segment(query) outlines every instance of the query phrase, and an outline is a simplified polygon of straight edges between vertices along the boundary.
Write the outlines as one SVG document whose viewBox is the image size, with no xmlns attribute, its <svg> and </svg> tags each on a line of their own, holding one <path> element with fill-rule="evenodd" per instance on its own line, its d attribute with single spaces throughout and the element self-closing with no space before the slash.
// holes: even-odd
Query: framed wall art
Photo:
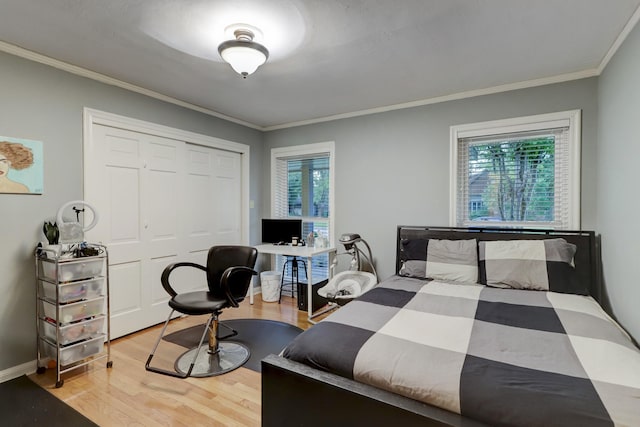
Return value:
<svg viewBox="0 0 640 427">
<path fill-rule="evenodd" d="M 43 194 L 43 177 L 44 173 L 43 162 L 43 149 L 42 142 L 17 138 L 0 136 L 0 193 L 31 194 Z"/>
</svg>

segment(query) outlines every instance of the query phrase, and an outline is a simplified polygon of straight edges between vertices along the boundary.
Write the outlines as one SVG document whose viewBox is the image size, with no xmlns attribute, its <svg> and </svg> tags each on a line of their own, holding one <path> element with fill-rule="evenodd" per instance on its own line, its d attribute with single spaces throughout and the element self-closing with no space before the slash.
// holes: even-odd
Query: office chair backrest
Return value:
<svg viewBox="0 0 640 427">
<path fill-rule="evenodd" d="M 208 251 L 207 266 L 207 280 L 210 292 L 216 297 L 225 298 L 225 294 L 221 291 L 220 282 L 222 276 L 226 269 L 230 267 L 243 266 L 253 269 L 257 260 L 258 252 L 254 247 L 244 246 L 214 246 Z M 230 285 L 232 294 L 235 298 L 240 300 L 244 298 L 251 284 L 252 274 L 243 272 L 233 276 L 234 280 Z"/>
</svg>

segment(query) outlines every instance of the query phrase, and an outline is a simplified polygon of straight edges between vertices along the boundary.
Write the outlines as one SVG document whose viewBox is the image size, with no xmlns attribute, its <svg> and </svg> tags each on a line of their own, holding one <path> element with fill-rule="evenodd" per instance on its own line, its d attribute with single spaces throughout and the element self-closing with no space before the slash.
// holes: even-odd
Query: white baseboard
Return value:
<svg viewBox="0 0 640 427">
<path fill-rule="evenodd" d="M 16 366 L 0 371 L 0 383 L 19 377 L 19 376 L 31 374 L 35 372 L 37 368 L 37 360 L 32 360 L 34 361 L 27 362 L 20 365 Z"/>
<path fill-rule="evenodd" d="M 29 362 L 0 371 L 0 383 L 5 382 L 23 375 L 29 375 L 35 372 L 37 368 L 37 362 L 38 361 L 34 360 Z M 253 288 L 254 295 L 261 294 L 261 286 Z"/>
</svg>

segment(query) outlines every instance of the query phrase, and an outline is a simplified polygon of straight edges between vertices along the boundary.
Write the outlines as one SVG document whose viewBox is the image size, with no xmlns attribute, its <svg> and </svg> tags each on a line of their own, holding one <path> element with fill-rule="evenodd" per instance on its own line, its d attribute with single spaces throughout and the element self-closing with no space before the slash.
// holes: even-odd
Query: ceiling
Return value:
<svg viewBox="0 0 640 427">
<path fill-rule="evenodd" d="M 638 19 L 640 0 L 240 0 L 0 0 L 0 49 L 64 68 L 89 76 L 263 130 L 272 129 L 467 96 L 597 75 Z M 244 80 L 219 58 L 216 47 L 225 39 L 225 26 L 243 22 L 262 29 L 263 36 L 260 40 L 270 51 L 269 61 Z"/>
</svg>

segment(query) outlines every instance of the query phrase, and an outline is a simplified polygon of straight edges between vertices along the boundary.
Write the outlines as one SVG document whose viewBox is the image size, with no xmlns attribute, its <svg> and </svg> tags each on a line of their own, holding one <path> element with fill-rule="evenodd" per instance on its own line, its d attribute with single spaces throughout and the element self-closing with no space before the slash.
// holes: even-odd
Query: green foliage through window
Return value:
<svg viewBox="0 0 640 427">
<path fill-rule="evenodd" d="M 457 125 L 451 126 L 451 176 L 450 223 L 459 227 L 474 227 L 570 229 L 580 229 L 580 176 L 581 110 L 571 110 Z"/>
<path fill-rule="evenodd" d="M 319 217 L 327 218 L 329 214 L 329 161 L 328 157 L 323 157 L 319 158 L 294 160 L 288 160 L 287 164 L 288 192 L 288 216 Z"/>
<path fill-rule="evenodd" d="M 555 151 L 555 136 L 532 137 L 530 138 L 495 140 L 469 144 L 469 161 L 468 165 L 469 179 L 469 219 L 473 221 L 545 222 L 554 221 Z"/>
</svg>

